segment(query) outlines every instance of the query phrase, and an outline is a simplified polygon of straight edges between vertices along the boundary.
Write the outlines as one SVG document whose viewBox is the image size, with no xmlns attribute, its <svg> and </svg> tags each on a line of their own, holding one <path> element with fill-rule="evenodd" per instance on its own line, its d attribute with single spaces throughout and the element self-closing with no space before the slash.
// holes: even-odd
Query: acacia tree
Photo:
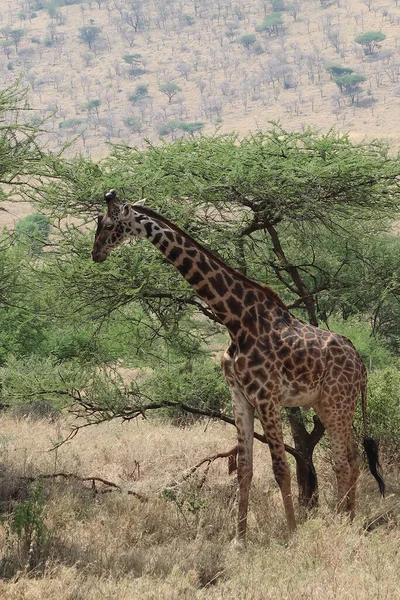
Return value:
<svg viewBox="0 0 400 600">
<path fill-rule="evenodd" d="M 335 84 L 337 84 L 340 90 L 350 98 L 351 105 L 353 105 L 357 96 L 361 91 L 361 87 L 358 85 L 366 81 L 366 77 L 362 75 L 351 73 L 345 73 L 334 77 Z"/>
<path fill-rule="evenodd" d="M 164 94 L 168 97 L 168 103 L 171 104 L 173 97 L 178 94 L 178 92 L 182 91 L 182 88 L 175 83 L 173 82 L 167 82 L 159 87 L 159 91 Z"/>
<path fill-rule="evenodd" d="M 371 240 L 388 229 L 388 222 L 398 214 L 398 182 L 400 163 L 399 158 L 389 156 L 388 148 L 383 143 L 353 144 L 348 137 L 332 131 L 324 135 L 308 130 L 303 133 L 289 133 L 275 126 L 269 131 L 239 140 L 235 135 L 184 140 L 139 152 L 123 146 L 116 147 L 108 159 L 97 165 L 79 156 L 73 162 L 56 165 L 61 178 L 56 185 L 36 189 L 36 201 L 58 218 L 68 214 L 92 219 L 102 206 L 104 190 L 114 187 L 130 200 L 146 197 L 151 205 L 219 253 L 233 266 L 254 278 L 269 283 L 281 294 L 291 310 L 296 311 L 314 325 L 338 315 L 336 306 L 345 306 L 351 277 L 349 265 L 356 255 L 362 265 Z M 138 305 L 151 323 L 151 334 L 182 346 L 186 352 L 197 352 L 206 330 L 198 321 L 190 336 L 178 335 L 189 331 L 193 324 L 191 315 L 194 310 L 212 319 L 213 315 L 196 299 L 192 290 L 150 245 L 141 243 L 119 249 L 100 271 L 87 263 L 91 243 L 83 234 L 68 240 L 64 247 L 67 254 L 78 244 L 80 248 L 80 268 L 73 268 L 75 254 L 71 254 L 71 268 L 66 270 L 66 258 L 61 261 L 63 287 L 62 294 L 81 316 L 78 306 L 91 318 L 105 323 L 120 311 Z M 312 432 L 307 431 L 307 419 L 298 408 L 288 412 L 297 452 L 304 458 L 298 473 L 301 501 L 308 505 L 317 491 L 317 481 L 312 458 L 315 445 L 323 433 L 323 427 L 315 416 Z M 363 311 L 375 311 L 379 293 L 363 307 Z M 332 240 L 334 252 L 324 250 L 327 240 Z M 381 291 L 389 282 L 385 278 L 378 283 Z"/>
<path fill-rule="evenodd" d="M 91 50 L 93 45 L 98 38 L 101 32 L 101 28 L 93 25 L 87 25 L 79 28 L 79 38 L 82 43 L 86 43 Z"/>
<path fill-rule="evenodd" d="M 372 55 L 376 49 L 380 47 L 379 42 L 380 42 L 386 39 L 386 35 L 379 31 L 369 31 L 360 35 L 355 38 L 355 42 L 362 45 L 365 55 Z"/>
</svg>

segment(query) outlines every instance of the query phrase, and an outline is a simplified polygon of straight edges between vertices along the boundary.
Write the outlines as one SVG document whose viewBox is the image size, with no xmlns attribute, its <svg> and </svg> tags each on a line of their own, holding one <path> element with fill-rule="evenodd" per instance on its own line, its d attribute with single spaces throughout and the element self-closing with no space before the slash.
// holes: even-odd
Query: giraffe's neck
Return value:
<svg viewBox="0 0 400 600">
<path fill-rule="evenodd" d="M 241 275 L 173 224 L 147 208 L 145 214 L 135 215 L 134 234 L 146 238 L 164 254 L 168 261 L 172 263 L 200 297 L 217 317 L 228 329 L 234 338 L 244 321 L 249 318 L 248 309 L 260 302 L 265 302 L 264 309 L 268 303 L 272 310 L 275 304 L 274 300 L 280 301 L 273 291 L 265 288 L 270 291 L 272 297 L 268 298 L 268 293 L 261 286 Z"/>
</svg>

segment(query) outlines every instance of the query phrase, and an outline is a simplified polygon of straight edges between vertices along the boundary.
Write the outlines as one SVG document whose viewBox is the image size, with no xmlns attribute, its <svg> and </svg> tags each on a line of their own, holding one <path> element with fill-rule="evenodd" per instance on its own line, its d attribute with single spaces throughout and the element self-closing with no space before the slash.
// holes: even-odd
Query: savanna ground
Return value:
<svg viewBox="0 0 400 600">
<path fill-rule="evenodd" d="M 18 75 L 29 88 L 33 123 L 40 117 L 47 117 L 50 134 L 45 136 L 53 148 L 61 146 L 77 135 L 81 135 L 74 147 L 98 159 L 108 154 L 108 143 L 124 142 L 142 148 L 145 139 L 158 144 L 160 136 L 169 138 L 186 134 L 172 123 L 198 123 L 205 133 L 237 131 L 241 136 L 267 127 L 270 120 L 279 121 L 289 130 L 300 130 L 310 124 L 325 131 L 332 127 L 350 133 L 355 140 L 379 136 L 398 148 L 399 138 L 395 124 L 399 108 L 400 63 L 398 58 L 400 10 L 399 0 L 317 0 L 281 2 L 283 27 L 271 35 L 260 30 L 265 15 L 271 13 L 276 5 L 272 1 L 190 0 L 175 2 L 144 0 L 9 0 L 0 13 L 0 64 L 6 85 L 13 82 Z M 341 92 L 326 69 L 332 62 L 349 68 L 366 77 L 354 104 Z M 362 46 L 354 41 L 357 36 L 368 31 L 380 31 L 387 37 L 371 55 L 365 55 Z M 79 36 L 82 27 L 98 28 L 90 47 Z M 176 84 L 177 92 L 170 100 L 160 89 L 166 83 Z M 7 28 L 22 32 L 17 44 L 8 37 Z M 247 47 L 241 39 L 248 34 L 255 40 Z M 300 9 L 294 18 L 289 9 L 295 4 Z"/>
<path fill-rule="evenodd" d="M 178 428 L 169 424 L 149 421 L 122 424 L 115 421 L 101 426 L 82 429 L 74 439 L 52 452 L 47 451 L 68 432 L 69 422 L 3 416 L 0 421 L 1 437 L 1 472 L 3 515 L 11 494 L 26 501 L 27 485 L 20 477 L 61 472 L 111 480 L 124 490 L 94 494 L 90 486 L 79 481 L 44 480 L 42 517 L 48 530 L 41 543 L 39 564 L 28 575 L 21 548 L 22 541 L 9 527 L 14 515 L 8 514 L 1 530 L 0 553 L 7 557 L 10 578 L 0 581 L 0 597 L 4 600 L 93 600 L 103 598 L 123 600 L 197 598 L 224 599 L 389 599 L 400 598 L 400 573 L 398 567 L 400 532 L 395 523 L 399 510 L 396 498 L 399 486 L 399 475 L 389 464 L 384 465 L 389 497 L 382 502 L 371 476 L 363 469 L 360 477 L 357 516 L 352 524 L 336 515 L 334 478 L 328 449 L 320 450 L 316 462 L 320 478 L 321 508 L 306 522 L 303 518 L 296 534 L 288 542 L 280 496 L 272 475 L 268 452 L 261 443 L 255 444 L 255 473 L 251 496 L 248 548 L 243 552 L 231 547 L 235 521 L 235 476 L 228 476 L 226 459 L 213 462 L 202 487 L 202 470 L 184 482 L 182 475 L 203 457 L 230 448 L 236 438 L 232 426 L 211 422 L 203 422 L 187 428 Z M 126 494 L 128 489 L 139 494 L 148 501 Z M 364 526 L 372 522 L 369 532 Z"/>
</svg>

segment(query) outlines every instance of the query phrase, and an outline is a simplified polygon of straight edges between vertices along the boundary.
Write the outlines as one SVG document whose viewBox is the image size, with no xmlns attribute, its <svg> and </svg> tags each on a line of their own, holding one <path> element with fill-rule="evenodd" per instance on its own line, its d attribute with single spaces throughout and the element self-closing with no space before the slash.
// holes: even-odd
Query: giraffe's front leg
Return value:
<svg viewBox="0 0 400 600">
<path fill-rule="evenodd" d="M 237 530 L 236 540 L 241 543 L 245 541 L 246 536 L 249 495 L 253 472 L 253 446 L 254 424 L 254 410 L 240 391 L 235 388 L 231 388 L 232 398 L 238 442 L 238 448 L 237 471 L 239 491 Z"/>
</svg>

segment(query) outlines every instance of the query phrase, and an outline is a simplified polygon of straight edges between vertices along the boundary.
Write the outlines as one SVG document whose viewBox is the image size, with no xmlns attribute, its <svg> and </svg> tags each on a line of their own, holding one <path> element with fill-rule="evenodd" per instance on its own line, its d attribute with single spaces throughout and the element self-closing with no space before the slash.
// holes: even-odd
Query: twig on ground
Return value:
<svg viewBox="0 0 400 600">
<path fill-rule="evenodd" d="M 117 491 L 131 495 L 137 498 L 144 503 L 148 501 L 148 498 L 132 490 L 124 490 L 122 487 L 115 483 L 98 476 L 82 477 L 74 473 L 70 473 L 58 472 L 59 473 L 47 474 L 41 474 L 34 476 L 21 476 L 20 479 L 31 482 L 46 479 L 55 479 L 57 478 L 70 479 L 82 482 L 91 482 L 92 484 L 91 489 L 97 494 L 110 493 L 108 492 Z M 99 483 L 107 487 L 109 489 L 99 489 L 95 486 Z"/>
</svg>

